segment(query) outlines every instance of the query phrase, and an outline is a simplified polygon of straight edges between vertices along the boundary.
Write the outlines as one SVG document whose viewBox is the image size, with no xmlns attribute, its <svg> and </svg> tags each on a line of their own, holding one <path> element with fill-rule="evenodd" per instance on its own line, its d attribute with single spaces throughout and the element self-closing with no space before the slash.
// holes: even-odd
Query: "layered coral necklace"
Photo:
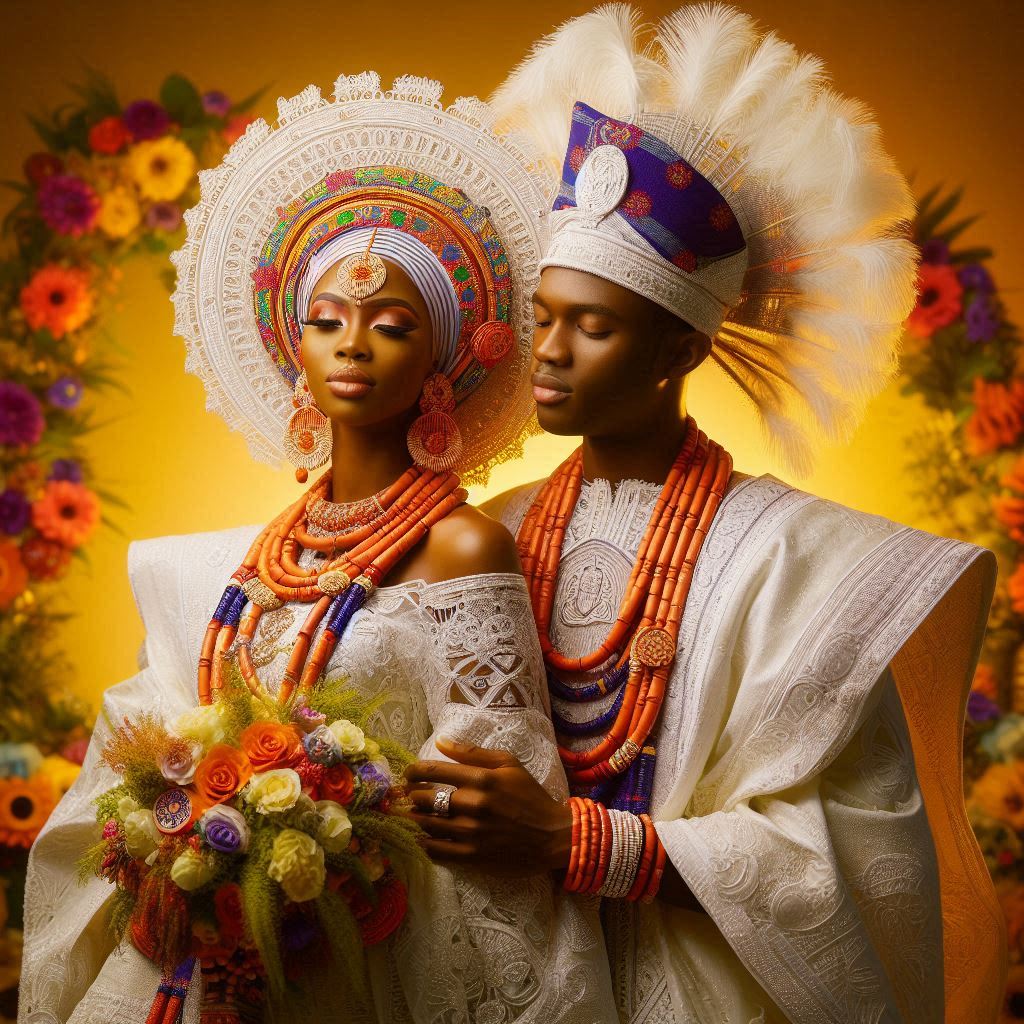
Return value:
<svg viewBox="0 0 1024 1024">
<path fill-rule="evenodd" d="M 225 654 L 236 651 L 240 672 L 250 690 L 263 698 L 270 695 L 257 676 L 250 647 L 263 612 L 294 602 L 312 605 L 293 646 L 276 699 L 286 703 L 296 691 L 312 688 L 326 667 L 349 621 L 371 592 L 434 525 L 467 500 L 467 493 L 454 473 L 439 474 L 414 466 L 380 494 L 345 507 L 330 502 L 331 478 L 327 473 L 305 494 L 273 520 L 256 538 L 228 585 L 205 632 L 197 673 L 200 703 L 209 704 L 223 684 L 221 665 Z M 301 553 L 309 548 L 324 555 L 319 567 L 300 566 Z"/>
<path fill-rule="evenodd" d="M 582 448 L 565 461 L 539 492 L 519 531 L 519 546 L 553 696 L 573 702 L 593 702 L 619 691 L 610 709 L 588 721 L 569 723 L 555 716 L 556 730 L 562 735 L 598 735 L 595 745 L 577 751 L 560 744 L 559 751 L 572 788 L 609 806 L 644 814 L 649 809 L 656 749 L 651 739 L 676 655 L 680 625 L 696 561 L 731 474 L 732 458 L 720 445 L 709 440 L 688 417 L 684 441 L 653 510 L 614 624 L 600 646 L 581 657 L 569 657 L 556 649 L 549 633 L 564 537 L 582 490 L 583 474 Z M 583 684 L 569 684 L 558 673 L 584 673 L 604 669 L 600 679 Z"/>
</svg>

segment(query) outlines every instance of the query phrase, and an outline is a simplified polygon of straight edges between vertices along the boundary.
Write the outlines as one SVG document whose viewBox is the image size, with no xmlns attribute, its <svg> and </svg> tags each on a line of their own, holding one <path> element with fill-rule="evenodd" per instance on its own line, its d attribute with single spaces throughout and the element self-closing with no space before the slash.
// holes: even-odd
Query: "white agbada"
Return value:
<svg viewBox="0 0 1024 1024">
<path fill-rule="evenodd" d="M 734 479 L 700 554 L 680 633 L 678 654 L 658 729 L 652 815 L 672 862 L 708 914 L 691 913 L 659 902 L 641 910 L 623 901 L 605 901 L 603 916 L 619 1018 L 632 1024 L 750 1024 L 789 1020 L 803 1024 L 926 1023 L 993 1019 L 999 1000 L 999 909 L 964 814 L 958 750 L 966 695 L 991 597 L 994 561 L 989 553 L 819 500 L 770 478 Z M 596 647 L 611 626 L 660 486 L 633 480 L 612 487 L 602 480 L 585 484 L 564 542 L 551 630 L 558 649 L 577 656 Z M 505 525 L 517 532 L 537 487 L 513 495 L 504 512 Z M 598 705 L 554 703 L 562 716 L 591 718 L 615 697 Z"/>
<path fill-rule="evenodd" d="M 83 771 L 46 826 L 31 854 L 26 895 L 25 954 L 18 1013 L 21 1024 L 143 1024 L 160 979 L 157 968 L 129 946 L 114 948 L 103 914 L 113 887 L 97 878 L 79 886 L 75 863 L 99 835 L 92 800 L 116 781 L 97 758 L 114 722 L 146 712 L 172 718 L 195 704 L 195 679 L 202 636 L 230 573 L 241 561 L 257 530 L 245 529 L 135 543 L 129 553 L 129 576 L 147 631 L 140 674 L 107 692 Z M 338 675 L 367 695 L 388 695 L 372 724 L 373 733 L 397 740 L 424 757 L 440 758 L 432 738 L 441 733 L 478 745 L 511 749 L 555 798 L 566 796 L 566 784 L 554 742 L 533 619 L 522 577 L 502 574 L 471 576 L 439 584 L 409 583 L 378 589 L 354 617 L 330 663 L 328 677 Z M 371 951 L 372 990 L 379 1024 L 436 1024 L 453 1021 L 588 1024 L 612 1024 L 615 1019 L 597 908 L 578 905 L 542 875 L 505 881 L 431 866 L 411 877 L 409 917 L 392 941 Z M 281 679 L 289 648 L 305 617 L 304 608 L 286 607 L 263 615 L 252 653 L 267 683 Z M 317 993 L 318 1005 L 299 1007 L 303 1018 L 339 1022 L 352 1019 L 343 992 L 326 985 Z M 193 986 L 184 1016 L 187 1024 L 198 1021 L 198 986 Z"/>
</svg>

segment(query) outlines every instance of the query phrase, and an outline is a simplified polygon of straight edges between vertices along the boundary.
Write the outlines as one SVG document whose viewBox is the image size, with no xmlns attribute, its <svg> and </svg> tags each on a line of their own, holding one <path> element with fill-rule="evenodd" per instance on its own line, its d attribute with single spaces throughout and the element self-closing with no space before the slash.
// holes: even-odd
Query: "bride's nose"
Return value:
<svg viewBox="0 0 1024 1024">
<path fill-rule="evenodd" d="M 366 361 L 372 359 L 372 349 L 370 344 L 366 327 L 359 322 L 361 318 L 357 316 L 352 318 L 344 327 L 336 345 L 335 354 L 339 360 L 347 360 Z"/>
</svg>

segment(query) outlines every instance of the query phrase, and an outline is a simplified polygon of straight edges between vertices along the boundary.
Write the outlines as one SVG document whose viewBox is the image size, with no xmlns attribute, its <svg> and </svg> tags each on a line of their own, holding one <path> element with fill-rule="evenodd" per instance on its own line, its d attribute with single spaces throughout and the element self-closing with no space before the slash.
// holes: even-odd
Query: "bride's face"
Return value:
<svg viewBox="0 0 1024 1024">
<path fill-rule="evenodd" d="M 433 369 L 433 334 L 429 313 L 418 289 L 402 267 L 386 259 L 387 279 L 382 289 L 359 303 L 342 295 L 336 280 L 337 263 L 327 270 L 316 283 L 303 327 L 301 354 L 310 390 L 318 406 L 333 421 L 355 427 L 378 425 L 390 421 L 403 422 L 416 407 L 424 380 Z"/>
</svg>

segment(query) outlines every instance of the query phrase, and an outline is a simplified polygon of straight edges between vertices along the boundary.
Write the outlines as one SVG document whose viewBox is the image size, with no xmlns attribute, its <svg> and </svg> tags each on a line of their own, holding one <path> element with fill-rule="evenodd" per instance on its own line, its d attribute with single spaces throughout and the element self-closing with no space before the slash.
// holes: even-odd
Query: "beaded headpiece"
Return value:
<svg viewBox="0 0 1024 1024">
<path fill-rule="evenodd" d="M 540 43 L 490 100 L 502 126 L 527 134 L 547 165 L 554 199 L 550 242 L 541 265 L 576 269 L 612 280 L 666 308 L 713 339 L 712 359 L 757 406 L 769 440 L 798 471 L 808 468 L 811 436 L 848 437 L 869 399 L 892 377 L 902 322 L 913 306 L 916 260 L 904 228 L 914 209 L 906 183 L 881 146 L 878 129 L 862 106 L 829 90 L 821 63 L 759 28 L 749 16 L 718 4 L 690 4 L 663 19 L 649 40 L 640 40 L 640 15 L 628 5 L 614 3 L 568 22 Z"/>
<path fill-rule="evenodd" d="M 300 374 L 301 320 L 308 312 L 297 308 L 298 293 L 319 255 L 342 254 L 352 293 L 380 286 L 381 256 L 401 262 L 415 250 L 439 267 L 450 291 L 444 304 L 454 318 L 450 339 L 442 335 L 439 368 L 450 384 L 464 449 L 455 468 L 467 482 L 484 481 L 493 463 L 518 456 L 534 422 L 527 381 L 533 320 L 529 297 L 536 282 L 546 214 L 539 163 L 489 127 L 493 118 L 484 102 L 463 97 L 447 108 L 440 105 L 441 84 L 425 79 L 402 77 L 385 93 L 375 73 L 338 78 L 332 103 L 312 85 L 291 100 L 279 100 L 277 127 L 254 121 L 217 169 L 201 174 L 202 200 L 186 217 L 189 236 L 177 254 L 176 330 L 188 343 L 187 368 L 204 380 L 210 407 L 246 436 L 255 458 L 280 461 L 282 429 L 292 411 L 292 392 Z M 344 251 L 349 236 L 355 248 Z"/>
</svg>

